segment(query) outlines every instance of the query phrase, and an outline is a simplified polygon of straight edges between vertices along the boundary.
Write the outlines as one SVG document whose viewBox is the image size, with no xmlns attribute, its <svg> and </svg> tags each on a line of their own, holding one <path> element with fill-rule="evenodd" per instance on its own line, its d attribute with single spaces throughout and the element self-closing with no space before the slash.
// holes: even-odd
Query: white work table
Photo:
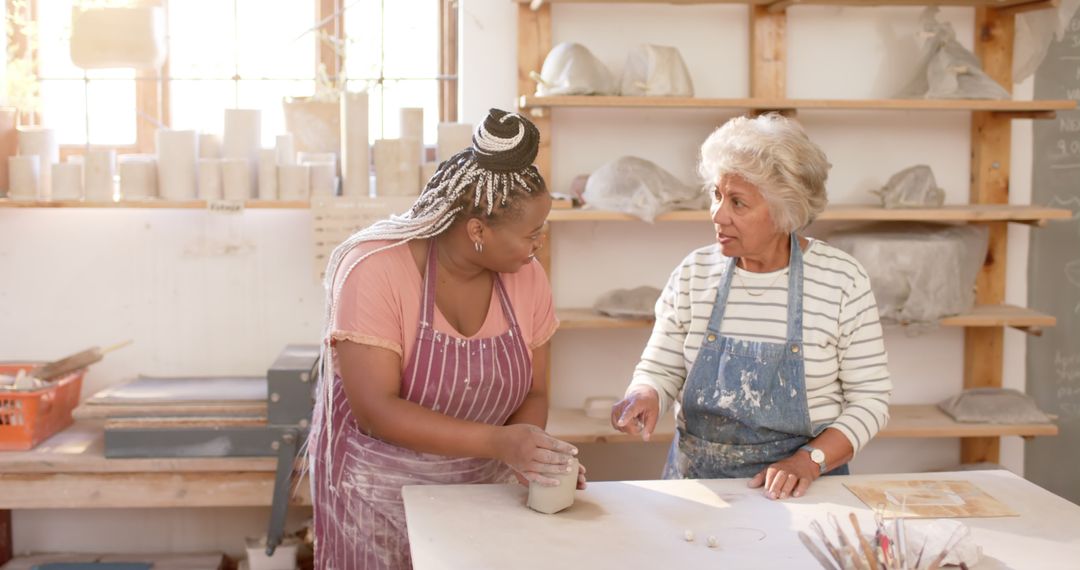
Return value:
<svg viewBox="0 0 1080 570">
<path fill-rule="evenodd" d="M 598 482 L 577 493 L 574 506 L 556 515 L 539 514 L 524 506 L 528 489 L 514 485 L 409 486 L 403 490 L 414 570 L 468 569 L 581 569 L 734 568 L 821 568 L 796 536 L 799 530 L 810 532 L 811 520 L 825 524 L 827 512 L 840 516 L 850 537 L 849 513 L 855 512 L 864 533 L 873 528 L 873 512 L 842 484 L 872 480 L 963 480 L 971 482 L 1021 515 L 1014 517 L 957 519 L 968 525 L 986 557 L 976 568 L 1065 568 L 1080 561 L 1080 507 L 1006 471 L 972 471 L 968 472 L 840 476 L 822 477 L 803 498 L 773 501 L 746 487 L 746 480 L 706 480 Z M 719 548 L 711 549 L 705 544 L 710 534 L 719 540 Z M 694 532 L 694 542 L 683 540 L 686 529 Z"/>
</svg>

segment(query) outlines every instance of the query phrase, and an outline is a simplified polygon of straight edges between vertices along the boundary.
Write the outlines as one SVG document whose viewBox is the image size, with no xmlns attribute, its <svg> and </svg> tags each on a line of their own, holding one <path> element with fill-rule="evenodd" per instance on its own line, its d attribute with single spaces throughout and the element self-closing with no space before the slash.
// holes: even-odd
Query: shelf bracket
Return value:
<svg viewBox="0 0 1080 570">
<path fill-rule="evenodd" d="M 791 6 L 800 4 L 802 0 L 778 0 L 767 5 L 767 10 L 771 13 L 777 13 L 785 11 Z"/>
<path fill-rule="evenodd" d="M 794 108 L 754 108 L 749 110 L 749 114 L 754 117 L 770 113 L 776 113 L 785 117 L 794 118 L 797 116 L 798 110 Z"/>
<path fill-rule="evenodd" d="M 1039 326 L 1020 326 L 1010 325 L 1010 327 L 1014 329 L 1025 333 L 1029 335 L 1038 337 L 1042 336 L 1043 332 L 1043 328 Z"/>
<path fill-rule="evenodd" d="M 991 8 L 998 12 L 1001 16 L 1013 16 L 1017 14 L 1032 11 L 1056 8 L 1060 5 L 1060 0 L 1014 0 L 1013 2 L 1008 3 Z"/>
<path fill-rule="evenodd" d="M 1034 111 L 994 111 L 990 113 L 996 118 L 1017 119 L 1048 120 L 1056 118 L 1056 111 L 1050 110 L 1038 110 Z"/>
</svg>

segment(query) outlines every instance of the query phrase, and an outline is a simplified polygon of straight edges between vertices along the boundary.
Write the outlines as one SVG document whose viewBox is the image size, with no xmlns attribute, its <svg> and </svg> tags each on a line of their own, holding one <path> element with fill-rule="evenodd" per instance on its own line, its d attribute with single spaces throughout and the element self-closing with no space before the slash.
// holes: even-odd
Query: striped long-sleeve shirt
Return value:
<svg viewBox="0 0 1080 570">
<path fill-rule="evenodd" d="M 836 428 L 849 439 L 857 453 L 884 426 L 889 418 L 888 405 L 892 389 L 880 321 L 867 273 L 853 257 L 819 240 L 811 240 L 804 254 L 803 333 L 807 401 L 812 425 Z M 641 384 L 655 388 L 659 394 L 661 415 L 678 399 L 684 382 L 697 356 L 727 262 L 718 244 L 695 250 L 674 270 L 655 308 L 656 324 L 627 391 Z M 736 268 L 720 334 L 747 340 L 783 343 L 787 337 L 787 268 L 771 273 L 752 273 Z M 680 426 L 684 425 L 681 409 L 675 409 Z"/>
</svg>

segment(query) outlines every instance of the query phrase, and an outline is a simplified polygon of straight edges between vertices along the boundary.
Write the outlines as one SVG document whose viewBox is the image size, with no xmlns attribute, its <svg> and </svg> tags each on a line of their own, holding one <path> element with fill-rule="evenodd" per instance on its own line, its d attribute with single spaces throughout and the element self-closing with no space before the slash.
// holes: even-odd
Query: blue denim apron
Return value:
<svg viewBox="0 0 1080 570">
<path fill-rule="evenodd" d="M 803 268 L 801 247 L 795 234 L 791 234 L 787 312 L 788 331 L 786 343 L 747 341 L 719 335 L 737 259 L 729 259 L 717 295 L 700 350 L 683 387 L 682 408 L 684 423 L 678 430 L 669 452 L 663 475 L 664 479 L 737 478 L 752 477 L 773 463 L 790 456 L 823 430 L 827 425 L 811 426 L 806 394 L 803 353 Z M 834 470 L 829 474 L 847 474 L 846 465 Z"/>
</svg>

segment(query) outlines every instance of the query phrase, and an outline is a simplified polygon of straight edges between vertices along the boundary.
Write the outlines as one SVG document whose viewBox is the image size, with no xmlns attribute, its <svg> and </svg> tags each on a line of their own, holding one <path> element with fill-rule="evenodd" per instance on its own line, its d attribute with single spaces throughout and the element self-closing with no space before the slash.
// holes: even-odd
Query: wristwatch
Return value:
<svg viewBox="0 0 1080 570">
<path fill-rule="evenodd" d="M 820 470 L 820 474 L 825 474 L 827 466 L 825 454 L 823 450 L 809 445 L 804 445 L 799 448 L 808 452 L 811 460 L 819 466 Z"/>
</svg>

